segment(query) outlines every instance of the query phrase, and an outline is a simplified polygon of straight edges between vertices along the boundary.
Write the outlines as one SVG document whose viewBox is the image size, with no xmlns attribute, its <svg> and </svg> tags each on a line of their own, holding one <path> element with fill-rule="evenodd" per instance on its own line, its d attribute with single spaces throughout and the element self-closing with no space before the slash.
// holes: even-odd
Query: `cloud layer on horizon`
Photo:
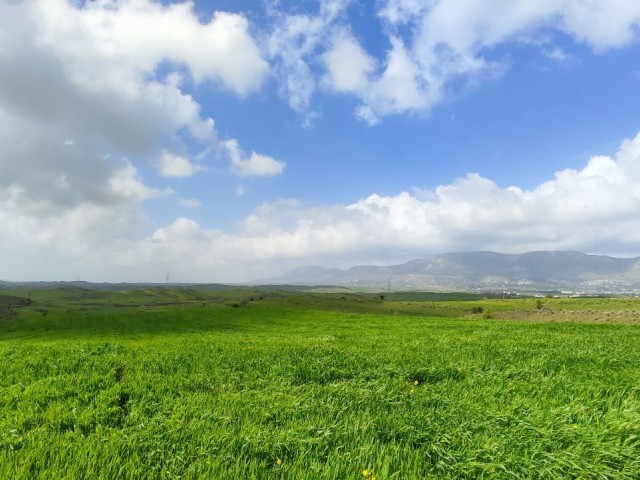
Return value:
<svg viewBox="0 0 640 480">
<path fill-rule="evenodd" d="M 2 262 L 9 265 L 18 261 L 15 252 L 23 251 L 33 264 L 33 270 L 26 265 L 20 270 L 26 274 L 56 279 L 55 264 L 65 272 L 76 271 L 85 279 L 147 281 L 161 279 L 166 271 L 182 281 L 245 281 L 281 273 L 301 264 L 320 263 L 327 265 L 346 266 L 361 262 L 386 263 L 401 261 L 433 252 L 483 250 L 511 253 L 539 250 L 571 250 L 624 255 L 640 249 L 640 133 L 634 138 L 623 142 L 615 157 L 593 156 L 581 170 L 568 169 L 557 172 L 553 178 L 528 191 L 512 186 L 501 188 L 492 181 L 474 173 L 430 191 L 402 192 L 394 196 L 371 195 L 348 205 L 304 206 L 294 199 L 262 204 L 240 223 L 235 233 L 206 229 L 193 220 L 182 217 L 142 239 L 136 237 L 132 224 L 135 214 L 128 208 L 116 209 L 82 205 L 41 223 L 28 213 L 16 214 L 25 204 L 18 189 L 3 199 L 0 220 L 5 227 L 0 237 L 1 251 L 15 253 L 3 255 Z M 120 173 L 121 181 L 113 186 L 119 193 L 140 200 L 164 193 L 142 188 L 135 178 L 135 172 L 126 168 Z M 42 272 L 41 264 L 49 264 L 49 272 Z"/>
</svg>

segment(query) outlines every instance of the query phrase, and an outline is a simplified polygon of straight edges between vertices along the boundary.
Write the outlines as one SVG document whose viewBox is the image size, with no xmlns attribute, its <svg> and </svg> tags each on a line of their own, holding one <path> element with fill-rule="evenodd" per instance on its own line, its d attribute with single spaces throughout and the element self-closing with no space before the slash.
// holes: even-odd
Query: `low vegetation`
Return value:
<svg viewBox="0 0 640 480">
<path fill-rule="evenodd" d="M 33 479 L 121 478 L 125 479 L 222 478 L 289 479 L 554 478 L 635 479 L 640 477 L 640 301 L 636 299 L 546 299 L 539 310 L 534 299 L 489 300 L 386 293 L 383 302 L 378 294 L 316 293 L 270 289 L 221 291 L 161 288 L 102 292 L 75 288 L 36 291 L 16 309 L 17 315 L 0 321 L 0 478 Z M 599 323 L 580 322 L 581 315 L 603 318 Z M 5 292 L 14 298 L 27 298 L 23 291 Z"/>
</svg>

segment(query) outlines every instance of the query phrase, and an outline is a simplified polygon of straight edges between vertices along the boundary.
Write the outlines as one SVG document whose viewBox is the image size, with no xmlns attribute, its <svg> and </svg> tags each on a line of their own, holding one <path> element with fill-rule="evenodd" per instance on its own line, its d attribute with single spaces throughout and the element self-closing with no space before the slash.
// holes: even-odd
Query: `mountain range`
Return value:
<svg viewBox="0 0 640 480">
<path fill-rule="evenodd" d="M 267 283 L 274 283 L 298 285 L 330 285 L 369 288 L 452 290 L 472 291 L 478 290 L 539 291 L 559 290 L 580 293 L 640 293 L 640 257 L 630 258 L 619 258 L 597 255 L 590 255 L 573 251 L 542 251 L 519 254 L 505 254 L 483 251 L 476 252 L 433 254 L 398 265 L 382 266 L 367 265 L 355 266 L 346 270 L 325 268 L 320 266 L 309 266 L 298 268 L 283 276 L 271 279 Z"/>
</svg>

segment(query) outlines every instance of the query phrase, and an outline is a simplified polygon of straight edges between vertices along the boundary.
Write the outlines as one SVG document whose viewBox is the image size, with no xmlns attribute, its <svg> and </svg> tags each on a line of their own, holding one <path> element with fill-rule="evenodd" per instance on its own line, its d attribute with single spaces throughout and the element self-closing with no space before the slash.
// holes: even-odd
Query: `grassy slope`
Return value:
<svg viewBox="0 0 640 480">
<path fill-rule="evenodd" d="M 533 307 L 533 301 L 485 302 L 378 302 L 373 296 L 233 293 L 220 298 L 201 293 L 152 290 L 84 295 L 82 291 L 34 293 L 35 306 L 22 309 L 18 318 L 0 324 L 0 478 L 351 478 L 363 478 L 362 469 L 372 470 L 378 478 L 636 478 L 640 477 L 640 330 L 637 325 L 514 322 L 459 318 L 475 303 L 494 311 Z M 637 303 L 595 301 L 563 302 L 566 309 L 637 308 Z M 237 309 L 226 304 L 247 301 L 253 294 L 255 300 Z M 37 306 L 49 309 L 47 316 L 34 310 Z"/>
</svg>

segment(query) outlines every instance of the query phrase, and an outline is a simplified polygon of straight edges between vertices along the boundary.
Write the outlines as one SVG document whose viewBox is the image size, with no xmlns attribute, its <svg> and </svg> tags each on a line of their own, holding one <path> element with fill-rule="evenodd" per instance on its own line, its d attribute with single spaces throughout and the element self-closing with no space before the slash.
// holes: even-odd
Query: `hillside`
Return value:
<svg viewBox="0 0 640 480">
<path fill-rule="evenodd" d="M 545 252 L 541 251 L 513 255 L 490 252 L 477 252 L 433 254 L 398 265 L 384 266 L 355 266 L 347 270 L 329 269 L 317 266 L 300 268 L 280 277 L 271 279 L 271 283 L 282 283 L 308 285 L 317 284 L 328 284 L 377 288 L 410 289 L 458 290 L 501 289 L 520 291 L 543 290 L 563 290 L 588 293 L 629 293 L 640 291 L 640 258 L 618 258 L 606 256 L 590 255 L 572 251 L 560 252 Z"/>
</svg>

